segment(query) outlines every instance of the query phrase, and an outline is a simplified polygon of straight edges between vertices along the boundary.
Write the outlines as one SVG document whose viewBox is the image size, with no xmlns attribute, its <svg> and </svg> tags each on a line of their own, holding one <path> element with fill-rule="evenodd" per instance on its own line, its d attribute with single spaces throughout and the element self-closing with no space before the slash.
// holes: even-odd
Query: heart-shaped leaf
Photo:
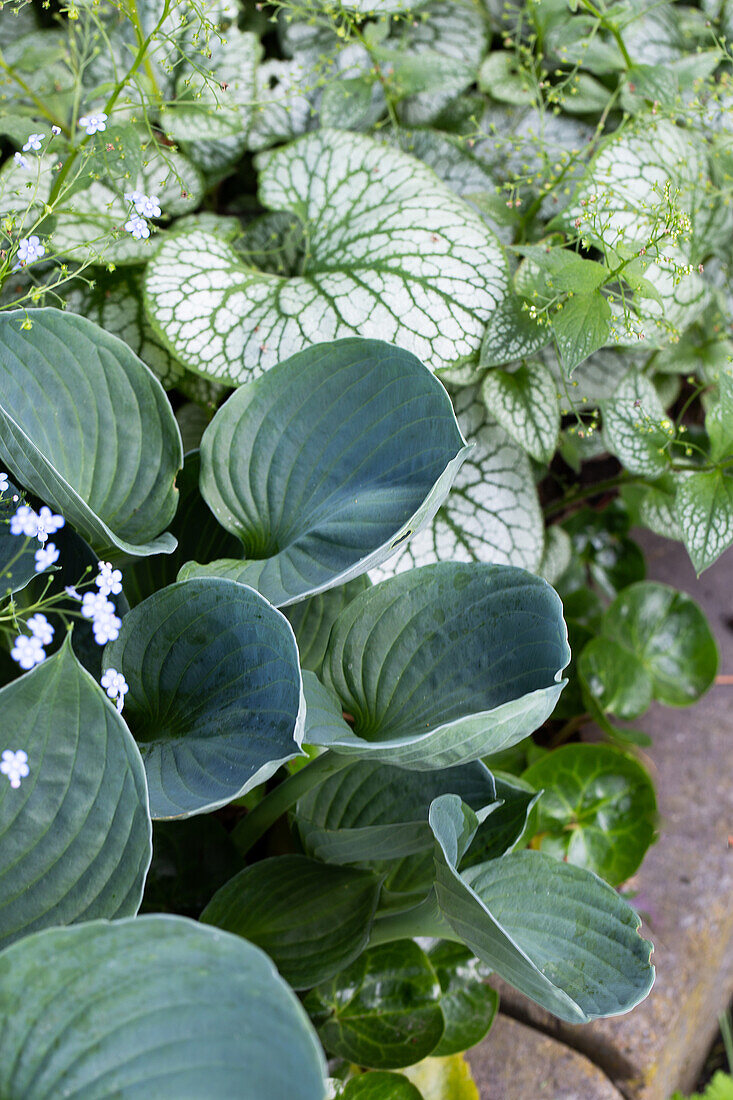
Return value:
<svg viewBox="0 0 733 1100">
<path fill-rule="evenodd" d="M 363 574 L 344 585 L 332 588 L 288 607 L 285 613 L 293 628 L 298 646 L 301 668 L 309 670 L 318 675 L 321 670 L 332 626 L 339 614 L 351 601 L 357 595 L 370 585 L 368 577 Z"/>
<path fill-rule="evenodd" d="M 560 416 L 556 383 L 547 368 L 542 363 L 530 362 L 512 373 L 498 370 L 490 370 L 485 377 L 481 389 L 482 397 L 490 414 L 494 416 L 503 429 L 528 453 L 539 462 L 550 463 L 557 447 L 560 424 Z"/>
<path fill-rule="evenodd" d="M 569 1022 L 579 1023 L 628 1011 L 648 994 L 655 974 L 650 963 L 651 944 L 638 935 L 639 917 L 614 890 L 588 871 L 537 852 L 518 852 L 471 867 L 459 874 L 456 868 L 478 825 L 477 816 L 454 795 L 444 795 L 433 803 L 429 817 L 436 839 L 436 895 L 440 911 L 461 940 L 485 963 L 547 1010 Z"/>
<path fill-rule="evenodd" d="M 499 998 L 495 990 L 485 982 L 491 972 L 461 944 L 445 941 L 440 941 L 426 952 L 441 984 L 441 1008 L 445 1021 L 445 1029 L 442 1038 L 432 1054 L 436 1057 L 445 1057 L 463 1052 L 482 1040 L 491 1027 L 498 1008 Z"/>
<path fill-rule="evenodd" d="M 245 382 L 312 342 L 357 334 L 389 340 L 414 353 L 433 369 L 476 357 L 486 321 L 507 292 L 506 264 L 497 240 L 479 217 L 427 168 L 411 156 L 358 133 L 322 129 L 258 159 L 260 203 L 273 211 L 290 211 L 302 221 L 308 246 L 299 268 L 283 278 L 245 266 L 232 246 L 196 231 L 167 238 L 148 267 L 145 294 L 153 323 L 182 362 L 196 371 L 237 384 Z"/>
<path fill-rule="evenodd" d="M 423 1100 L 422 1093 L 409 1081 L 402 1074 L 385 1071 L 371 1071 L 351 1079 L 347 1084 L 343 1092 L 338 1094 L 339 1100 Z"/>
<path fill-rule="evenodd" d="M 563 746 L 539 759 L 525 771 L 523 778 L 544 792 L 538 806 L 536 826 L 540 850 L 595 872 L 613 885 L 621 884 L 636 871 L 654 837 L 656 821 L 656 801 L 651 778 L 641 764 L 631 756 L 607 745 L 574 744 Z"/>
<path fill-rule="evenodd" d="M 0 691 L 0 749 L 26 753 L 29 773 L 14 789 L 4 774 L 0 776 L 0 944 L 4 946 L 45 927 L 106 917 L 120 917 L 137 913 L 151 856 L 151 829 L 145 778 L 140 755 L 125 725 L 100 688 L 76 661 L 68 636 L 59 652 Z"/>
<path fill-rule="evenodd" d="M 398 545 L 431 521 L 468 452 L 444 388 L 411 353 L 387 344 L 354 338 L 311 348 L 278 365 L 256 381 L 234 393 L 205 430 L 201 446 L 201 492 L 220 523 L 242 541 L 244 560 L 224 559 L 202 568 L 192 565 L 181 571 L 181 578 L 214 574 L 252 585 L 279 607 L 353 578 L 388 558 Z"/>
<path fill-rule="evenodd" d="M 700 573 L 712 565 L 733 542 L 733 478 L 728 471 L 719 467 L 713 470 L 693 473 L 681 479 L 678 486 L 675 503 L 675 514 L 684 542 L 696 571 Z"/>
<path fill-rule="evenodd" d="M 243 1100 L 284 1097 L 290 1100 L 324 1100 L 326 1069 L 322 1051 L 300 1003 L 263 952 L 241 939 L 177 916 L 145 916 L 133 920 L 97 921 L 69 929 L 56 929 L 30 936 L 0 953 L 0 1012 L 5 1023 L 0 1034 L 0 1092 L 30 1100 L 75 1095 L 90 1100 L 113 1097 L 155 1096 L 156 1100 L 228 1100 L 235 1095 Z"/>
<path fill-rule="evenodd" d="M 47 308 L 2 313 L 0 324 L 0 457 L 21 483 L 62 514 L 101 555 L 115 549 L 136 556 L 170 552 L 176 543 L 169 534 L 159 534 L 176 513 L 177 495 L 173 480 L 183 461 L 180 434 L 162 386 L 126 345 L 84 318 Z"/>
<path fill-rule="evenodd" d="M 125 616 L 119 636 L 105 647 L 103 666 L 121 671 L 130 687 L 125 699 L 125 715 L 140 747 L 148 777 L 152 817 L 183 817 L 220 807 L 270 777 L 281 764 L 301 754 L 303 715 L 297 647 L 288 621 L 250 588 L 220 579 L 198 579 L 171 585 L 143 601 Z"/>
<path fill-rule="evenodd" d="M 602 403 L 604 440 L 611 451 L 616 454 L 630 473 L 652 478 L 657 478 L 669 468 L 669 460 L 667 450 L 673 429 L 651 381 L 634 368 L 623 379 L 613 397 Z"/>
<path fill-rule="evenodd" d="M 237 934 L 261 947 L 274 961 L 285 980 L 296 989 L 307 989 L 330 978 L 352 962 L 367 946 L 371 924 L 379 896 L 380 880 L 368 871 L 333 866 L 293 853 L 263 860 L 244 869 L 218 891 L 202 914 L 201 921 Z"/>
<path fill-rule="evenodd" d="M 392 1069 L 418 1062 L 435 1048 L 444 1031 L 444 1021 L 440 1006 L 441 988 L 434 970 L 426 955 L 413 940 L 401 940 L 374 947 L 365 952 L 348 968 L 314 989 L 305 998 L 304 1005 L 315 1025 L 322 1043 L 330 1054 L 376 1069 Z"/>
<path fill-rule="evenodd" d="M 353 729 L 342 719 L 322 731 L 309 725 L 308 740 L 344 753 L 420 770 L 450 767 L 511 746 L 537 728 L 551 714 L 564 684 L 560 676 L 570 656 L 560 600 L 546 582 L 518 568 L 447 562 L 400 574 L 362 593 L 341 613 L 332 630 L 322 673 L 344 709 L 353 719 Z"/>
</svg>

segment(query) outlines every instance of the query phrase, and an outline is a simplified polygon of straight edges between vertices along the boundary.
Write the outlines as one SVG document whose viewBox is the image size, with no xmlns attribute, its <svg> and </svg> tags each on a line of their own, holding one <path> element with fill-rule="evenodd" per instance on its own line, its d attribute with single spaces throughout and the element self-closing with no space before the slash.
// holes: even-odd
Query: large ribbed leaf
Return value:
<svg viewBox="0 0 733 1100">
<path fill-rule="evenodd" d="M 429 817 L 436 839 L 436 893 L 440 911 L 462 941 L 490 967 L 547 1010 L 569 1022 L 579 1023 L 628 1011 L 648 994 L 655 974 L 650 962 L 651 944 L 638 934 L 640 920 L 632 908 L 608 885 L 588 871 L 537 852 L 522 851 L 470 867 L 459 874 L 456 867 L 477 828 L 477 816 L 454 795 L 444 795 L 433 803 Z"/>
<path fill-rule="evenodd" d="M 21 483 L 62 514 L 99 553 L 118 550 L 137 556 L 171 551 L 176 543 L 169 534 L 159 535 L 175 513 L 178 496 L 173 482 L 183 460 L 179 430 L 161 385 L 127 345 L 84 318 L 49 309 L 33 309 L 0 314 L 0 458 Z M 27 317 L 32 327 L 22 328 Z"/>
<path fill-rule="evenodd" d="M 254 586 L 275 605 L 283 606 L 351 579 L 388 558 L 400 544 L 432 520 L 468 452 L 445 389 L 411 353 L 381 342 L 353 338 L 313 347 L 290 358 L 231 396 L 206 430 L 201 443 L 201 492 L 221 525 L 242 541 L 244 560 L 224 559 L 202 568 L 191 564 L 180 576 L 221 576 Z"/>
<path fill-rule="evenodd" d="M 328 865 L 298 854 L 288 854 L 260 861 L 246 868 L 220 888 L 202 914 L 202 921 L 237 934 L 261 947 L 271 956 L 283 977 L 296 989 L 304 989 L 326 980 L 348 965 L 366 948 L 379 894 L 380 879 L 369 871 Z"/>
<path fill-rule="evenodd" d="M 71 1096 L 86 1100 L 203 1100 L 259 1100 L 284 1096 L 291 1100 L 324 1100 L 326 1067 L 320 1046 L 300 1004 L 262 951 L 238 938 L 176 916 L 148 916 L 115 922 L 97 921 L 72 929 L 56 929 L 29 937 L 0 954 L 0 1095 L 27 1100 L 55 1100 Z"/>
<path fill-rule="evenodd" d="M 332 588 L 288 607 L 285 613 L 293 628 L 299 650 L 301 667 L 311 671 L 318 675 L 321 669 L 333 623 L 345 606 L 370 584 L 368 577 L 363 574 L 344 585 Z"/>
<path fill-rule="evenodd" d="M 198 231 L 166 239 L 148 268 L 146 283 L 147 304 L 154 324 L 181 362 L 203 374 L 237 383 L 245 382 L 312 342 L 358 334 L 392 341 L 416 354 L 433 370 L 477 357 L 485 323 L 508 289 L 505 262 L 497 240 L 480 218 L 424 165 L 409 155 L 360 134 L 324 129 L 260 157 L 259 199 L 267 209 L 291 212 L 302 222 L 307 248 L 290 277 L 269 274 L 244 264 L 232 246 Z"/>
<path fill-rule="evenodd" d="M 106 646 L 103 665 L 123 672 L 129 686 L 125 707 L 126 717 L 140 746 L 147 773 L 152 817 L 184 817 L 221 806 L 270 777 L 282 763 L 301 754 L 302 724 L 301 683 L 296 642 L 287 620 L 253 590 L 226 580 L 207 578 L 174 584 L 150 596 L 125 616 L 119 637 Z"/>
<path fill-rule="evenodd" d="M 338 752 L 422 770 L 458 765 L 513 745 L 540 725 L 553 710 L 564 684 L 560 676 L 570 657 L 561 605 L 556 593 L 542 579 L 512 567 L 447 562 L 404 573 L 367 590 L 350 603 L 334 623 L 322 672 L 346 713 L 353 717 L 353 729 L 336 716 L 322 729 L 308 723 L 307 740 L 327 745 Z"/>
<path fill-rule="evenodd" d="M 5 775 L 0 775 L 0 945 L 4 946 L 20 937 L 53 925 L 136 914 L 151 856 L 151 828 L 145 778 L 140 756 L 126 726 L 98 686 L 76 661 L 68 637 L 59 652 L 0 691 L 0 751 L 26 752 L 29 774 L 13 789 Z"/>
</svg>

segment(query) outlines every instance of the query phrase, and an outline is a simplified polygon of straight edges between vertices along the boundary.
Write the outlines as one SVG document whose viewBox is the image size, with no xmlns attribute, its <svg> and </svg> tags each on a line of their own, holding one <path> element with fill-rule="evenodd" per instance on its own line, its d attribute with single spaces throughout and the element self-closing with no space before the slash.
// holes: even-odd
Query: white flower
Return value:
<svg viewBox="0 0 733 1100">
<path fill-rule="evenodd" d="M 52 513 L 48 506 L 44 505 L 40 508 L 39 518 L 44 530 L 49 534 L 53 534 L 59 530 L 64 526 L 65 522 L 64 518 L 60 515 Z"/>
<path fill-rule="evenodd" d="M 64 589 L 65 592 L 68 597 L 82 603 L 82 599 L 74 585 L 66 585 Z"/>
<path fill-rule="evenodd" d="M 101 680 L 101 684 L 110 699 L 115 700 L 118 711 L 121 712 L 124 704 L 124 695 L 128 692 L 129 687 L 123 675 L 113 668 L 109 668 L 103 674 Z"/>
<path fill-rule="evenodd" d="M 161 210 L 157 196 L 147 196 L 143 195 L 136 203 L 137 212 L 142 216 L 148 218 L 161 217 Z"/>
<path fill-rule="evenodd" d="M 17 253 L 19 261 L 19 266 L 25 266 L 29 263 L 41 258 L 45 253 L 45 247 L 41 244 L 38 236 L 33 235 L 29 238 L 25 238 L 20 240 Z"/>
<path fill-rule="evenodd" d="M 14 154 L 14 161 L 16 166 L 21 169 L 29 169 L 29 164 L 28 159 L 19 152 L 16 151 Z"/>
<path fill-rule="evenodd" d="M 79 120 L 79 125 L 84 128 L 87 134 L 91 136 L 98 132 L 106 130 L 107 115 L 103 111 L 98 114 L 89 116 L 82 116 Z"/>
<path fill-rule="evenodd" d="M 28 620 L 26 625 L 30 628 L 32 636 L 38 639 L 43 646 L 50 644 L 52 642 L 54 634 L 54 628 L 44 615 L 40 613 L 36 613 Z"/>
<path fill-rule="evenodd" d="M 8 476 L 5 472 L 0 471 L 0 495 L 7 491 L 9 487 L 9 483 Z"/>
<path fill-rule="evenodd" d="M 9 749 L 5 749 L 2 754 L 2 760 L 0 763 L 0 772 L 6 775 L 10 782 L 11 787 L 15 789 L 19 788 L 21 784 L 21 779 L 28 776 L 30 770 L 27 761 L 28 760 L 27 753 L 23 750 L 14 751 Z"/>
<path fill-rule="evenodd" d="M 136 191 L 125 193 L 124 198 L 126 202 L 137 205 L 141 201 L 145 198 L 142 192 L 135 190 Z"/>
<path fill-rule="evenodd" d="M 105 596 L 116 595 L 122 592 L 122 575 L 121 571 L 112 567 L 111 563 L 99 561 L 99 575 L 95 578 L 95 582 L 99 589 L 101 594 Z"/>
<path fill-rule="evenodd" d="M 38 517 L 34 510 L 27 505 L 20 505 L 10 520 L 10 533 L 13 535 L 24 535 L 27 537 L 36 537 L 38 529 Z"/>
<path fill-rule="evenodd" d="M 61 133 L 61 129 L 59 126 L 53 125 L 51 128 L 51 132 L 53 136 L 57 136 Z"/>
<path fill-rule="evenodd" d="M 134 214 L 126 223 L 124 228 L 128 232 L 136 239 L 147 239 L 150 235 L 150 230 L 144 219 Z"/>
<path fill-rule="evenodd" d="M 46 656 L 39 638 L 25 635 L 18 635 L 15 640 L 15 645 L 11 650 L 11 658 L 17 662 L 23 670 L 28 670 L 41 663 Z"/>
<path fill-rule="evenodd" d="M 93 629 L 95 640 L 99 645 L 103 645 L 117 638 L 122 624 L 120 618 L 112 612 L 108 612 L 95 618 L 93 622 Z"/>
<path fill-rule="evenodd" d="M 81 612 L 84 617 L 90 619 L 95 620 L 100 617 L 109 614 L 113 614 L 115 610 L 114 604 L 101 593 L 88 592 L 83 595 Z"/>
<path fill-rule="evenodd" d="M 31 133 L 22 148 L 24 152 L 32 150 L 37 151 L 41 149 L 41 144 L 45 137 L 45 134 L 41 133 Z"/>
<path fill-rule="evenodd" d="M 59 557 L 59 551 L 53 542 L 49 542 L 35 552 L 35 572 L 42 573 L 55 564 Z"/>
</svg>

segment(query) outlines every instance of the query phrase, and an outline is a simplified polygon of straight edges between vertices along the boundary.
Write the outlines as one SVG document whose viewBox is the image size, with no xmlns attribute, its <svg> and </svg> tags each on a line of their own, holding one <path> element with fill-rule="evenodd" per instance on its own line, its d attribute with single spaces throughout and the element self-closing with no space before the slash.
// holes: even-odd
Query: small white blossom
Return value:
<svg viewBox="0 0 733 1100">
<path fill-rule="evenodd" d="M 17 168 L 24 169 L 29 169 L 29 164 L 28 159 L 21 153 L 16 151 L 14 154 L 14 161 Z"/>
<path fill-rule="evenodd" d="M 106 129 L 107 114 L 103 112 L 97 114 L 89 116 L 82 116 L 79 120 L 79 125 L 86 131 L 87 135 L 91 136 Z"/>
<path fill-rule="evenodd" d="M 55 564 L 59 557 L 59 551 L 53 542 L 49 542 L 35 552 L 35 572 L 42 573 Z"/>
<path fill-rule="evenodd" d="M 34 636 L 18 635 L 15 640 L 15 644 L 11 651 L 11 658 L 17 662 L 23 670 L 28 670 L 41 663 L 46 657 L 40 639 Z"/>
<path fill-rule="evenodd" d="M 25 266 L 29 263 L 31 263 L 45 255 L 45 247 L 41 244 L 38 236 L 33 235 L 29 238 L 25 238 L 20 240 L 17 253 L 20 267 Z"/>
<path fill-rule="evenodd" d="M 150 218 L 161 217 L 161 208 L 159 204 L 158 196 L 148 196 L 142 195 L 136 203 L 137 212 L 143 217 Z"/>
<path fill-rule="evenodd" d="M 133 215 L 126 223 L 124 228 L 128 232 L 136 239 L 146 239 L 150 237 L 150 230 L 145 220 L 137 215 Z"/>
<path fill-rule="evenodd" d="M 114 604 L 101 593 L 88 592 L 83 595 L 81 612 L 84 617 L 88 619 L 95 620 L 100 617 L 109 614 L 113 614 L 115 610 Z"/>
<path fill-rule="evenodd" d="M 95 582 L 99 589 L 101 594 L 105 596 L 121 594 L 122 590 L 122 575 L 121 571 L 112 567 L 111 563 L 99 561 L 99 575 L 95 578 Z"/>
<path fill-rule="evenodd" d="M 82 598 L 79 594 L 75 586 L 71 585 L 66 585 L 64 589 L 65 592 L 68 597 L 77 601 L 81 603 Z"/>
<path fill-rule="evenodd" d="M 51 128 L 51 132 L 53 136 L 57 136 L 61 133 L 61 129 L 59 126 L 53 125 Z"/>
<path fill-rule="evenodd" d="M 44 530 L 49 534 L 54 534 L 64 526 L 65 522 L 63 516 L 52 513 L 48 506 L 44 505 L 40 508 L 39 516 L 40 524 L 42 524 Z"/>
<path fill-rule="evenodd" d="M 44 614 L 37 613 L 27 620 L 27 626 L 30 628 L 32 636 L 40 641 L 42 646 L 46 646 L 52 642 L 54 634 L 54 628 Z"/>
<path fill-rule="evenodd" d="M 45 137 L 45 134 L 41 133 L 31 133 L 22 148 L 24 152 L 32 150 L 37 151 L 41 149 L 41 144 Z"/>
<path fill-rule="evenodd" d="M 141 201 L 145 198 L 144 194 L 137 190 L 123 194 L 126 202 L 137 205 Z"/>
<path fill-rule="evenodd" d="M 109 668 L 103 674 L 101 680 L 101 684 L 110 699 L 115 700 L 118 711 L 121 712 L 124 704 L 124 697 L 130 688 L 123 675 L 113 668 Z"/>
<path fill-rule="evenodd" d="M 7 491 L 9 487 L 9 483 L 8 476 L 5 472 L 0 471 L 0 495 Z"/>
<path fill-rule="evenodd" d="M 15 789 L 19 788 L 21 784 L 21 779 L 28 776 L 30 770 L 27 761 L 28 760 L 27 753 L 23 750 L 14 751 L 9 749 L 5 749 L 2 754 L 2 760 L 0 763 L 0 772 L 8 777 L 11 787 Z"/>
<path fill-rule="evenodd" d="M 93 622 L 93 629 L 95 640 L 99 645 L 103 645 L 117 638 L 122 624 L 120 618 L 112 612 L 108 612 L 95 618 Z"/>
<path fill-rule="evenodd" d="M 30 506 L 26 505 L 20 505 L 10 520 L 10 533 L 13 535 L 24 535 L 27 537 L 36 537 L 38 529 L 38 516 Z"/>
</svg>

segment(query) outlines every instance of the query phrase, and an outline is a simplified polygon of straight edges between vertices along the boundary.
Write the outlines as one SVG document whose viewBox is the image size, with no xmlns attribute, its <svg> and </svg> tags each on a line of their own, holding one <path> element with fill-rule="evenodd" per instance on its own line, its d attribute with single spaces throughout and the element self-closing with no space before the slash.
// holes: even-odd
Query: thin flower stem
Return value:
<svg viewBox="0 0 733 1100">
<path fill-rule="evenodd" d="M 553 516 L 585 500 L 622 486 L 634 484 L 646 484 L 646 479 L 636 476 L 624 472 L 614 477 L 585 486 L 581 486 L 575 491 L 566 495 L 560 499 L 549 504 L 543 509 L 546 518 Z"/>
</svg>

